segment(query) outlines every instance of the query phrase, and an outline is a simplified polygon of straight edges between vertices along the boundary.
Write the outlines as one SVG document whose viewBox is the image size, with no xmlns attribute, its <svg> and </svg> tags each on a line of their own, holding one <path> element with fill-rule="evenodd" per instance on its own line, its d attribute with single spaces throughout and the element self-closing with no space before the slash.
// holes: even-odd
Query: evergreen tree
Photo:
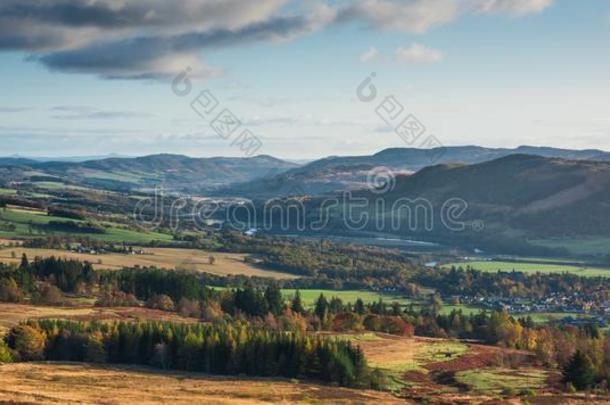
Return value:
<svg viewBox="0 0 610 405">
<path fill-rule="evenodd" d="M 576 389 L 583 390 L 589 387 L 594 383 L 595 377 L 595 370 L 590 358 L 579 350 L 577 350 L 566 365 L 564 366 L 562 371 L 564 383 L 568 384 L 571 383 Z"/>
<path fill-rule="evenodd" d="M 302 302 L 300 291 L 297 289 L 291 303 L 291 308 L 293 312 L 300 313 L 304 313 L 304 308 Z"/>
<path fill-rule="evenodd" d="M 363 300 L 360 298 L 358 298 L 355 303 L 354 310 L 354 311 L 360 315 L 364 315 L 365 311 L 365 308 Z"/>
<path fill-rule="evenodd" d="M 272 283 L 267 286 L 264 294 L 267 304 L 268 310 L 276 316 L 281 314 L 283 309 L 284 303 L 281 291 L 276 283 Z"/>
<path fill-rule="evenodd" d="M 20 266 L 19 268 L 23 270 L 24 270 L 28 269 L 29 265 L 29 262 L 26 253 L 23 253 L 22 256 Z"/>
<path fill-rule="evenodd" d="M 329 304 L 328 302 L 322 293 L 321 293 L 317 300 L 315 304 L 315 314 L 322 320 L 324 320 L 328 314 Z"/>
</svg>

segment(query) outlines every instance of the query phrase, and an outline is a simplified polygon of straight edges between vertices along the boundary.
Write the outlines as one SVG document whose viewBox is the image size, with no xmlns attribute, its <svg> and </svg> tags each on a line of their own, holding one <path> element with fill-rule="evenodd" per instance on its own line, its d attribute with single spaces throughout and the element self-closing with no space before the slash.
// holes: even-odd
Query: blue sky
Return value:
<svg viewBox="0 0 610 405">
<path fill-rule="evenodd" d="M 110 10 L 122 18 L 115 18 L 105 9 L 95 11 L 102 17 L 75 21 L 64 0 L 51 1 L 38 20 L 34 11 L 27 19 L 10 4 L 39 11 L 35 0 L 7 0 L 0 8 L 0 87 L 4 91 L 0 107 L 0 155 L 57 156 L 120 154 L 184 153 L 193 156 L 241 156 L 244 152 L 221 137 L 190 108 L 190 102 L 202 89 L 209 89 L 223 107 L 233 112 L 263 143 L 258 153 L 293 159 L 373 153 L 387 147 L 420 146 L 420 142 L 407 145 L 374 111 L 385 96 L 392 95 L 426 127 L 426 135 L 434 135 L 441 145 L 474 144 L 497 147 L 513 147 L 524 144 L 576 148 L 610 149 L 610 2 L 601 0 L 403 0 L 363 0 L 308 3 L 283 0 L 263 0 L 247 7 L 242 0 L 227 0 L 220 9 L 216 0 L 183 0 L 175 2 L 175 9 L 167 10 L 160 0 L 120 1 L 125 7 Z M 190 95 L 181 98 L 172 92 L 172 77 L 190 66 L 194 87 Z M 369 104 L 356 97 L 357 86 L 373 71 L 380 98 Z M 138 38 L 148 38 L 144 45 L 132 46 Z M 27 29 L 28 24 L 37 24 L 37 30 Z M 88 7 L 84 0 L 71 3 Z M 151 22 L 149 15 L 164 16 Z"/>
</svg>

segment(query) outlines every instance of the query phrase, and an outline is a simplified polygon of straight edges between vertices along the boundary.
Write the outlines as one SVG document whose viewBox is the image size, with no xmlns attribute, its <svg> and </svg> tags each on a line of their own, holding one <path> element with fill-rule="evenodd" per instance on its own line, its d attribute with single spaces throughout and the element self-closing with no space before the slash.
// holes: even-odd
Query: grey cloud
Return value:
<svg viewBox="0 0 610 405">
<path fill-rule="evenodd" d="M 175 74 L 189 65 L 193 65 L 201 76 L 211 75 L 214 71 L 198 63 L 197 53 L 202 50 L 233 46 L 268 40 L 287 40 L 312 30 L 316 23 L 299 16 L 292 17 L 276 17 L 264 22 L 252 24 L 236 30 L 221 29 L 204 32 L 191 32 L 170 37 L 150 36 L 93 45 L 83 49 L 70 50 L 46 54 L 37 59 L 52 70 L 83 73 L 95 73 L 107 78 L 157 78 Z"/>
<path fill-rule="evenodd" d="M 174 75 L 190 65 L 195 76 L 208 77 L 219 74 L 219 70 L 205 65 L 201 60 L 201 51 L 265 41 L 285 41 L 320 30 L 329 25 L 354 23 L 377 29 L 385 29 L 421 33 L 434 27 L 446 24 L 465 14 L 502 14 L 519 15 L 540 12 L 551 4 L 553 0 L 359 0 L 338 3 L 321 0 L 313 6 L 309 3 L 305 6 L 293 0 L 2 0 L 0 4 L 0 50 L 18 50 L 31 53 L 28 60 L 38 61 L 51 70 L 65 72 L 94 74 L 109 79 L 159 79 Z"/>
</svg>

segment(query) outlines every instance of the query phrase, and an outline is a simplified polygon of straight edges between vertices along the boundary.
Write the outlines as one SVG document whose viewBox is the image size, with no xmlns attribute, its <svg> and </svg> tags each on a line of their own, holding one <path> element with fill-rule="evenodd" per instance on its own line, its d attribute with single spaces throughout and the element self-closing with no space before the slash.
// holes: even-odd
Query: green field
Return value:
<svg viewBox="0 0 610 405">
<path fill-rule="evenodd" d="M 334 297 L 338 297 L 345 303 L 354 302 L 359 298 L 363 300 L 365 304 L 379 301 L 380 299 L 389 304 L 393 302 L 398 302 L 403 305 L 407 305 L 413 302 L 413 301 L 400 295 L 380 292 L 359 290 L 339 290 L 317 289 L 301 289 L 300 292 L 303 303 L 306 306 L 312 306 L 322 293 L 328 299 Z M 294 296 L 296 290 L 292 289 L 282 289 L 282 292 L 286 298 L 290 298 Z"/>
<path fill-rule="evenodd" d="M 590 315 L 577 313 L 555 312 L 543 312 L 539 313 L 532 313 L 515 315 L 516 318 L 525 318 L 529 316 L 536 323 L 546 323 L 568 317 L 577 318 L 590 318 Z"/>
<path fill-rule="evenodd" d="M 461 371 L 455 374 L 457 381 L 467 385 L 475 392 L 499 394 L 506 390 L 509 390 L 518 393 L 524 390 L 536 390 L 544 386 L 547 376 L 545 370 L 533 369 L 518 369 L 520 370 L 494 368 L 485 369 Z"/>
<path fill-rule="evenodd" d="M 468 267 L 484 272 L 513 271 L 528 273 L 569 273 L 585 277 L 610 277 L 610 269 L 598 267 L 591 267 L 560 264 L 527 263 L 523 262 L 493 261 L 468 261 L 452 263 L 442 266 L 445 268 L 449 268 L 453 266 L 465 268 Z"/>
<path fill-rule="evenodd" d="M 13 189 L 0 188 L 0 195 L 15 195 L 17 192 L 17 190 Z"/>
<path fill-rule="evenodd" d="M 64 221 L 68 220 L 76 222 L 81 222 L 74 220 L 54 216 L 50 216 L 43 212 L 21 209 L 5 208 L 7 209 L 0 209 L 0 222 L 14 224 L 16 227 L 15 231 L 0 231 L 0 237 L 9 238 L 27 238 L 40 235 L 41 230 L 40 226 L 44 226 L 51 221 Z M 168 241 L 172 240 L 172 235 L 153 232 L 144 232 L 128 229 L 121 228 L 117 226 L 108 226 L 105 233 L 83 233 L 52 231 L 48 233 L 60 235 L 71 235 L 86 236 L 92 239 L 102 240 L 112 242 L 120 242 L 145 243 L 153 240 Z"/>
<path fill-rule="evenodd" d="M 60 190 L 65 189 L 87 191 L 91 189 L 87 189 L 89 188 L 73 185 L 67 184 L 60 182 L 46 181 L 41 182 L 35 182 L 31 184 L 42 189 L 55 191 L 56 190 Z"/>
</svg>

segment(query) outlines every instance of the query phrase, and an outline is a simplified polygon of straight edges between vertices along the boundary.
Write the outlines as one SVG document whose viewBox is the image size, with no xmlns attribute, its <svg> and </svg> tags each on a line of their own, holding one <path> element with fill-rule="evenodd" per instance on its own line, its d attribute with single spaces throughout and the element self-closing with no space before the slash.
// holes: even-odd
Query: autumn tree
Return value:
<svg viewBox="0 0 610 405">
<path fill-rule="evenodd" d="M 21 360 L 28 361 L 34 361 L 43 359 L 46 335 L 38 329 L 28 325 L 23 324 L 15 327 L 11 330 L 7 338 L 7 340 L 9 347 L 17 352 Z"/>
</svg>

